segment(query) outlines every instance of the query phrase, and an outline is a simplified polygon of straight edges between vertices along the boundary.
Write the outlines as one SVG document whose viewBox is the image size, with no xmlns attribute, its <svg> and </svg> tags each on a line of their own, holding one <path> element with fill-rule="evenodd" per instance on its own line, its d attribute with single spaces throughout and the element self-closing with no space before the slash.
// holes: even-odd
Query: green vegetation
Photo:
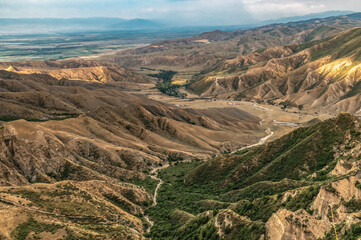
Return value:
<svg viewBox="0 0 361 240">
<path fill-rule="evenodd" d="M 359 211 L 361 210 L 361 200 L 359 200 L 351 199 L 351 200 L 347 202 L 343 202 L 344 205 L 348 208 L 350 212 L 354 212 Z"/>
<path fill-rule="evenodd" d="M 219 239 L 218 236 L 216 228 L 211 224 L 209 224 L 210 220 L 210 216 L 204 215 L 206 216 L 201 216 L 191 220 L 185 225 L 184 229 L 178 230 L 176 232 L 173 239 L 193 239 L 206 240 L 210 239 L 215 240 Z"/>
<path fill-rule="evenodd" d="M 333 55 L 335 59 L 343 57 L 347 57 L 350 53 L 360 48 L 359 43 L 361 35 L 361 28 L 356 28 L 352 30 L 346 34 L 342 35 L 341 35 L 333 39 L 326 39 L 321 42 L 325 43 L 322 48 L 318 48 L 312 51 L 312 53 L 311 57 L 313 61 L 321 58 L 326 56 L 330 56 Z"/>
<path fill-rule="evenodd" d="M 43 122 L 52 120 L 57 121 L 66 120 L 64 119 L 75 118 L 77 117 L 81 114 L 71 113 L 64 113 L 60 114 L 50 114 L 52 115 L 48 117 L 38 118 L 22 118 L 14 116 L 0 116 L 0 121 L 3 121 L 8 122 L 23 119 L 30 122 Z"/>
<path fill-rule="evenodd" d="M 67 227 L 62 226 L 58 224 L 54 224 L 42 222 L 35 220 L 31 215 L 27 221 L 17 226 L 15 230 L 11 234 L 14 239 L 19 240 L 23 240 L 28 239 L 29 233 L 33 238 L 30 239 L 40 239 L 39 234 L 42 233 L 55 233 L 59 229 L 65 228 L 67 235 L 65 240 L 88 239 L 94 239 L 91 235 L 84 232 L 82 233 L 75 233 Z M 111 239 L 118 239 L 121 233 L 125 232 L 125 227 L 123 226 L 100 225 L 86 224 L 82 226 L 85 230 L 90 230 L 99 234 L 105 234 Z"/>
<path fill-rule="evenodd" d="M 233 190 L 233 189 L 238 187 L 236 184 L 231 183 L 228 185 L 228 189 L 233 191 L 228 192 L 224 195 L 222 195 L 222 199 L 234 202 L 246 199 L 248 200 L 250 199 L 261 198 L 267 196 L 274 195 L 280 192 L 283 192 L 291 189 L 295 189 L 304 186 L 310 185 L 310 182 L 301 182 L 289 180 L 285 180 L 287 181 L 273 182 L 269 181 L 256 183 L 242 189 Z"/>
<path fill-rule="evenodd" d="M 102 202 L 97 200 L 85 191 L 83 191 L 71 183 L 57 185 L 56 188 L 38 187 L 36 190 L 27 188 L 15 189 L 7 193 L 17 195 L 31 201 L 32 205 L 41 209 L 47 212 L 51 215 L 56 212 L 66 217 L 73 222 L 88 223 L 98 223 L 105 220 L 103 218 L 112 219 L 110 213 L 115 210 L 111 207 L 107 206 Z M 128 209 L 128 205 L 126 205 L 122 202 L 126 211 Z"/>
<path fill-rule="evenodd" d="M 174 71 L 169 71 L 161 70 L 159 73 L 155 74 L 148 74 L 148 76 L 154 77 L 159 79 L 160 80 L 164 83 L 171 82 L 174 75 L 178 73 Z"/>
<path fill-rule="evenodd" d="M 163 93 L 169 95 L 169 96 L 180 97 L 185 98 L 186 96 L 186 95 L 179 93 L 179 91 L 180 85 L 175 85 L 169 82 L 165 82 L 167 83 L 161 83 L 157 85 L 157 89 Z"/>
<path fill-rule="evenodd" d="M 221 157 L 213 159 L 207 162 L 188 174 L 186 180 L 192 183 L 204 183 L 211 184 L 211 182 L 218 183 L 219 187 L 228 187 L 228 189 L 240 189 L 259 182 L 268 181 L 277 182 L 286 178 L 298 181 L 312 179 L 311 175 L 325 168 L 331 170 L 327 166 L 335 164 L 334 153 L 334 147 L 345 141 L 345 136 L 344 131 L 349 130 L 354 128 L 354 119 L 351 115 L 345 114 L 341 114 L 337 118 L 318 123 L 308 128 L 300 128 L 281 138 L 274 141 L 267 145 L 256 147 L 242 154 Z M 356 137 L 357 131 L 354 131 L 353 135 Z M 224 163 L 219 168 L 220 162 Z"/>
<path fill-rule="evenodd" d="M 30 216 L 28 220 L 25 222 L 17 226 L 15 230 L 13 231 L 12 235 L 15 239 L 20 240 L 25 240 L 29 234 L 30 233 L 34 233 L 35 235 L 39 233 L 46 232 L 54 233 L 57 230 L 64 227 L 57 224 L 50 224 L 42 222 L 37 221 L 32 217 Z"/>
<path fill-rule="evenodd" d="M 180 85 L 172 84 L 172 79 L 177 72 L 173 71 L 169 71 L 161 70 L 159 73 L 155 74 L 148 74 L 148 76 L 155 77 L 162 81 L 160 82 L 162 83 L 158 83 L 156 87 L 161 92 L 170 96 L 172 96 L 184 98 L 186 97 L 186 94 L 181 94 L 179 91 Z"/>
<path fill-rule="evenodd" d="M 282 207 L 295 211 L 302 208 L 307 210 L 319 190 L 317 187 L 308 187 L 303 190 L 294 198 L 290 198 L 282 203 L 281 198 L 282 194 L 287 188 L 281 186 L 278 190 L 275 188 L 269 192 L 269 196 L 259 193 L 247 195 L 249 200 L 242 200 L 238 201 L 236 205 L 231 207 L 229 203 L 220 201 L 222 192 L 227 192 L 227 189 L 219 189 L 211 185 L 203 184 L 185 184 L 183 180 L 187 173 L 192 169 L 200 164 L 200 162 L 193 162 L 189 163 L 178 163 L 160 172 L 159 176 L 165 181 L 158 194 L 158 205 L 154 207 L 149 208 L 147 212 L 155 222 L 150 234 L 153 239 L 206 239 L 210 237 L 213 239 L 217 239 L 212 230 L 214 225 L 213 219 L 218 213 L 218 209 L 230 208 L 240 215 L 249 217 L 254 222 L 242 223 L 236 227 L 237 231 L 229 230 L 229 236 L 236 237 L 232 239 L 258 239 L 261 234 L 265 231 L 264 224 L 272 214 Z M 184 226 L 184 221 L 177 221 L 174 212 L 177 208 L 195 216 L 192 221 L 188 221 Z M 204 217 L 203 213 L 209 210 L 213 211 L 213 216 Z M 206 203 L 210 200 L 215 200 L 215 203 Z"/>
<path fill-rule="evenodd" d="M 283 192 L 288 189 L 281 185 L 278 190 L 275 186 L 268 194 L 256 192 L 244 195 L 250 200 L 228 199 L 233 201 L 237 200 L 236 205 L 232 206 L 226 202 L 221 202 L 222 198 L 227 199 L 227 197 L 222 197 L 222 193 L 226 193 L 228 189 L 220 189 L 208 184 L 186 184 L 183 179 L 189 171 L 201 164 L 200 162 L 193 162 L 189 163 L 178 163 L 160 172 L 159 176 L 165 181 L 158 194 L 158 202 L 157 206 L 147 209 L 147 212 L 155 222 L 150 234 L 153 239 L 220 239 L 214 232 L 214 219 L 219 213 L 219 209 L 229 208 L 241 216 L 248 216 L 253 222 L 240 222 L 235 229 L 226 229 L 228 236 L 233 236 L 229 239 L 259 239 L 260 235 L 265 232 L 265 223 L 271 216 L 275 212 L 282 207 L 295 211 L 302 208 L 307 210 L 319 190 L 317 187 L 306 187 L 294 198 L 288 198 L 283 204 L 281 198 Z M 196 216 L 189 221 L 178 221 L 175 212 L 176 208 Z M 203 215 L 208 210 L 214 211 L 212 215 Z M 257 189 L 257 185 L 251 188 Z M 209 202 L 210 199 L 217 202 Z M 296 183 L 294 187 L 300 186 Z"/>
<path fill-rule="evenodd" d="M 196 186 L 192 187 L 187 186 L 183 181 L 184 176 L 195 167 L 202 163 L 199 161 L 188 163 L 176 163 L 172 166 L 160 172 L 159 176 L 164 182 L 158 194 L 157 205 L 148 209 L 147 212 L 156 223 L 151 230 L 151 235 L 153 239 L 194 239 L 192 238 L 183 238 L 184 236 L 188 235 L 193 237 L 202 233 L 202 231 L 198 231 L 198 227 L 202 225 L 206 225 L 209 219 L 203 218 L 200 220 L 191 221 L 189 226 L 191 230 L 188 229 L 183 231 L 177 229 L 183 225 L 183 223 L 178 223 L 172 216 L 174 211 L 177 209 L 196 215 L 206 210 L 197 203 L 202 200 L 217 198 L 211 191 Z M 203 236 L 209 236 L 204 231 L 203 229 Z"/>
<path fill-rule="evenodd" d="M 56 230 L 64 228 L 67 234 L 66 239 L 99 239 L 105 239 L 123 239 L 122 237 L 129 235 L 129 229 L 135 227 L 133 223 L 129 222 L 127 218 L 122 217 L 123 213 L 117 211 L 113 204 L 114 204 L 134 215 L 134 208 L 121 197 L 112 191 L 108 192 L 102 192 L 102 196 L 97 196 L 90 193 L 86 190 L 83 190 L 70 182 L 64 182 L 53 185 L 39 185 L 35 187 L 18 187 L 9 189 L 6 193 L 31 201 L 26 205 L 33 210 L 27 211 L 22 200 L 18 203 L 23 205 L 25 211 L 30 212 L 29 219 L 17 226 L 12 233 L 12 239 L 40 239 L 39 233 L 46 232 L 54 233 Z M 127 198 L 134 192 L 124 192 L 123 196 Z M 148 202 L 139 204 L 146 206 Z M 9 202 L 12 205 L 17 205 Z M 76 228 L 71 227 L 76 225 Z M 53 224 L 58 222 L 60 224 Z"/>
<path fill-rule="evenodd" d="M 153 194 L 154 194 L 156 187 L 158 183 L 158 181 L 154 179 L 150 178 L 152 177 L 148 177 L 143 180 L 139 180 L 132 182 L 134 184 L 139 186 L 143 186 L 148 193 Z"/>
<path fill-rule="evenodd" d="M 261 235 L 265 233 L 265 224 L 272 214 L 283 208 L 294 212 L 303 209 L 312 215 L 311 206 L 321 187 L 330 192 L 337 193 L 330 183 L 337 178 L 328 175 L 340 159 L 350 159 L 343 156 L 334 159 L 334 151 L 342 146 L 352 146 L 352 141 L 360 142 L 360 135 L 355 126 L 355 118 L 347 114 L 341 114 L 336 118 L 321 122 L 306 128 L 300 128 L 285 136 L 268 144 L 238 152 L 232 155 L 219 156 L 206 162 L 176 163 L 172 166 L 161 171 L 158 175 L 164 182 L 158 194 L 158 205 L 147 209 L 147 213 L 155 223 L 149 235 L 154 239 L 220 239 L 214 230 L 216 219 L 223 217 L 224 209 L 232 210 L 236 214 L 247 217 L 247 222 L 241 218 L 234 220 L 232 228 L 228 227 L 224 229 L 225 239 L 259 239 Z M 343 204 L 351 211 L 360 211 L 360 201 L 352 200 Z M 294 194 L 285 199 L 284 193 L 291 190 L 295 190 Z M 345 137 L 345 132 L 350 133 L 351 139 Z M 359 230 L 349 229 L 353 233 Z M 361 185 L 358 181 L 356 187 Z"/>
<path fill-rule="evenodd" d="M 270 218 L 272 214 L 278 210 L 281 206 L 281 200 L 276 197 L 265 197 L 257 199 L 256 199 L 248 201 L 249 200 L 243 200 L 237 203 L 237 204 L 233 210 L 241 216 L 245 216 L 249 217 L 252 221 L 260 221 L 265 222 Z"/>
<path fill-rule="evenodd" d="M 338 239 L 347 240 L 358 240 L 361 236 L 361 226 L 357 224 L 353 224 L 350 228 L 346 228 L 346 229 L 343 233 L 341 230 L 344 226 L 345 228 L 344 224 L 339 224 L 337 225 L 336 226 L 336 230 L 338 233 Z M 321 239 L 317 239 L 320 240 L 333 240 L 336 238 L 335 235 L 334 229 L 331 230 L 331 231 L 326 234 L 325 238 Z"/>
<path fill-rule="evenodd" d="M 170 162 L 175 162 L 184 160 L 184 158 L 178 154 L 169 154 L 168 157 L 167 161 L 168 160 Z"/>
<path fill-rule="evenodd" d="M 361 182 L 360 181 L 356 181 L 355 186 L 361 190 Z"/>
<path fill-rule="evenodd" d="M 317 195 L 320 189 L 316 186 L 311 186 L 311 187 L 304 189 L 294 197 L 289 197 L 285 203 L 283 203 L 283 204 L 287 210 L 288 209 L 292 211 L 296 211 L 300 209 L 304 209 L 310 212 L 310 207 L 312 202 Z"/>
</svg>

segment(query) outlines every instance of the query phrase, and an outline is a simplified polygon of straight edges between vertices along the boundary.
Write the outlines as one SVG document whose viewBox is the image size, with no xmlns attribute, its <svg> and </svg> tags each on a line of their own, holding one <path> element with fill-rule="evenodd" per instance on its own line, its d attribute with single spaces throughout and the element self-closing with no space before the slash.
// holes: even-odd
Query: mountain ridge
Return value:
<svg viewBox="0 0 361 240">
<path fill-rule="evenodd" d="M 215 31 L 211 32 L 207 32 L 197 36 L 180 39 L 163 41 L 159 41 L 144 47 L 128 50 L 121 53 L 123 54 L 112 54 L 105 56 L 101 56 L 97 60 L 103 61 L 134 68 L 144 67 L 161 70 L 172 70 L 189 75 L 189 71 L 193 74 L 187 79 L 189 81 L 200 74 L 210 72 L 216 69 L 225 61 L 235 58 L 240 55 L 246 55 L 257 50 L 270 47 L 291 44 L 299 44 L 311 41 L 324 39 L 332 36 L 345 30 L 360 26 L 360 12 L 346 16 L 336 17 L 332 17 L 321 19 L 313 19 L 299 22 L 275 24 L 268 25 L 246 30 L 238 30 L 230 32 Z"/>
<path fill-rule="evenodd" d="M 359 55 L 359 48 L 358 41 L 361 32 L 361 28 L 354 28 L 333 37 L 299 45 L 290 45 L 270 48 L 256 52 L 227 61 L 215 71 L 197 79 L 191 84 L 191 88 L 204 96 L 212 96 L 223 98 L 248 99 L 270 101 L 281 105 L 298 106 L 315 109 L 329 105 L 332 110 L 337 112 L 348 111 L 357 115 L 358 105 L 348 106 L 352 98 L 357 99 L 358 94 L 351 94 L 353 87 L 357 88 L 357 83 Z"/>
<path fill-rule="evenodd" d="M 205 162 L 179 164 L 164 170 L 159 173 L 164 182 L 164 188 L 159 197 L 165 203 L 149 210 L 151 214 L 158 222 L 155 228 L 151 230 L 151 237 L 163 239 L 185 239 L 197 237 L 203 239 L 300 239 L 304 240 L 319 239 L 334 239 L 333 220 L 337 226 L 337 235 L 346 239 L 360 236 L 360 210 L 359 203 L 361 198 L 360 179 L 360 146 L 359 141 L 360 119 L 344 112 L 334 118 L 304 128 L 300 128 L 272 142 L 233 154 L 219 156 Z M 264 159 L 273 159 L 269 164 L 264 165 Z M 166 220 L 172 222 L 171 226 L 165 224 Z M 187 221 L 177 221 L 183 217 Z"/>
</svg>

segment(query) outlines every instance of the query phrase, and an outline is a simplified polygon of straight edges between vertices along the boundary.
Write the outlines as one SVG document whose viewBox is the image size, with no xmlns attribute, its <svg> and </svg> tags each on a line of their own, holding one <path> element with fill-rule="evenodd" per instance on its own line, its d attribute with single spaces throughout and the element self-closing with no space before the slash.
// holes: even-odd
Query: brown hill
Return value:
<svg viewBox="0 0 361 240">
<path fill-rule="evenodd" d="M 315 40 L 320 40 L 332 36 L 345 30 L 360 26 L 360 14 L 353 14 L 347 16 L 324 18 L 326 19 L 314 19 L 305 21 L 282 24 L 273 24 L 253 29 L 230 32 L 215 31 L 188 38 L 156 42 L 148 46 L 132 50 L 121 52 L 121 54 L 109 55 L 101 57 L 99 59 L 124 66 L 135 67 L 148 67 L 160 69 L 172 69 L 178 71 L 195 71 L 196 73 L 212 70 L 225 60 L 234 58 L 241 54 L 245 55 L 254 51 L 272 46 L 309 42 Z"/>
<path fill-rule="evenodd" d="M 327 111 L 338 112 L 346 111 L 355 114 L 359 114 L 360 105 L 358 92 L 360 75 L 359 66 L 361 28 L 356 28 L 340 34 L 330 39 L 298 45 L 290 45 L 283 47 L 275 47 L 259 51 L 227 61 L 215 71 L 195 79 L 190 88 L 204 96 L 211 96 L 220 98 L 243 99 L 272 102 L 288 107 L 296 107 Z"/>
<path fill-rule="evenodd" d="M 78 80 L 94 82 L 105 83 L 123 82 L 142 83 L 150 82 L 149 80 L 137 75 L 130 71 L 124 68 L 109 64 L 98 63 L 94 61 L 74 60 L 65 60 L 63 61 L 34 61 L 12 62 L 4 62 L 0 63 L 0 69 L 23 74 L 46 74 L 58 79 Z"/>
<path fill-rule="evenodd" d="M 259 124 L 260 119 L 240 110 L 232 108 L 213 108 L 201 110 L 183 109 L 153 101 L 143 96 L 128 92 L 115 83 L 103 83 L 58 79 L 45 74 L 21 74 L 11 71 L 0 71 L 0 120 L 0 214 L 8 216 L 0 220 L 0 238 L 8 239 L 19 238 L 57 238 L 143 239 L 142 233 L 147 229 L 143 215 L 145 207 L 150 205 L 156 182 L 148 177 L 150 170 L 163 164 L 167 161 L 178 161 L 184 159 L 207 158 L 218 153 L 237 149 L 264 136 L 264 131 Z M 146 189 L 133 185 L 141 183 L 150 186 Z"/>
<path fill-rule="evenodd" d="M 146 177 L 142 172 L 160 164 L 170 155 L 179 158 L 204 158 L 220 151 L 228 151 L 236 149 L 248 141 L 256 143 L 257 135 L 262 136 L 258 124 L 258 119 L 236 110 L 208 110 L 206 114 L 212 115 L 221 112 L 231 120 L 214 120 L 200 113 L 196 114 L 185 110 L 180 110 L 159 105 L 153 106 L 130 105 L 126 107 L 100 107 L 81 116 L 60 121 L 30 122 L 23 120 L 14 121 L 3 124 L 2 133 L 1 163 L 3 167 L 2 174 L 2 184 L 26 184 L 29 180 L 37 182 L 53 182 L 55 178 L 50 176 L 61 176 L 64 166 L 76 168 L 75 175 L 67 176 L 80 180 L 104 179 L 104 175 L 118 179 L 137 179 Z M 245 135 L 248 131 L 258 133 L 256 136 Z M 243 116 L 244 120 L 238 121 L 237 115 Z M 53 159 L 50 161 L 43 161 L 46 159 Z"/>
<path fill-rule="evenodd" d="M 161 162 L 170 155 L 185 158 L 208 157 L 218 152 L 231 151 L 250 142 L 255 142 L 264 134 L 259 124 L 260 119 L 238 109 L 227 108 L 198 110 L 192 109 L 181 109 L 160 103 L 135 94 L 128 93 L 115 85 L 109 85 L 82 81 L 58 80 L 45 74 L 20 74 L 0 70 L 0 103 L 3 107 L 0 111 L 3 135 L 2 160 L 7 162 L 2 181 L 12 184 L 25 184 L 28 178 L 38 181 L 53 182 L 52 178 L 46 175 L 50 170 L 58 173 L 64 164 L 71 162 L 76 165 L 81 161 L 89 168 L 84 170 L 89 173 L 82 175 L 88 180 L 86 175 L 94 176 L 93 169 L 115 178 L 144 178 L 143 171 Z M 89 152 L 97 152 L 97 157 L 91 157 Z M 53 159 L 38 165 L 42 159 Z M 115 176 L 113 167 L 120 167 Z M 89 157 L 99 162 L 89 163 Z M 139 171 L 136 175 L 127 171 Z M 108 164 L 110 169 L 105 168 Z"/>
<path fill-rule="evenodd" d="M 62 116 L 70 114 L 80 114 L 100 106 L 124 106 L 130 103 L 136 103 L 145 101 L 142 97 L 138 97 L 127 93 L 124 89 L 126 89 L 123 85 L 119 86 L 117 83 L 107 84 L 83 81 L 79 81 L 63 79 L 59 80 L 46 74 L 22 74 L 6 71 L 0 71 L 0 105 L 3 106 L 0 111 L 0 115 L 4 120 L 21 118 L 30 119 L 45 119 L 58 118 Z M 151 105 L 153 101 L 147 100 Z"/>
</svg>

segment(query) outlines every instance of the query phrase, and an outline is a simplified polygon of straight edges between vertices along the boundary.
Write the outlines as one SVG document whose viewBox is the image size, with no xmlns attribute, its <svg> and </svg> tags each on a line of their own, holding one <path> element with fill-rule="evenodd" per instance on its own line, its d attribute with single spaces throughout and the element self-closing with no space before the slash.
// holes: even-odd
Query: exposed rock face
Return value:
<svg viewBox="0 0 361 240">
<path fill-rule="evenodd" d="M 226 234 L 226 229 L 237 229 L 238 226 L 243 223 L 243 224 L 252 223 L 252 221 L 246 217 L 240 216 L 231 210 L 227 209 L 228 210 L 223 210 L 218 213 L 215 219 L 215 225 L 218 230 L 218 235 L 221 237 L 225 237 L 228 233 L 229 235 L 228 231 Z"/>
<path fill-rule="evenodd" d="M 320 239 L 333 239 L 334 230 L 332 226 L 337 225 L 337 235 L 346 239 L 350 236 L 359 236 L 361 233 L 359 228 L 361 212 L 360 206 L 361 198 L 360 145 L 361 141 L 360 120 L 349 114 L 343 113 L 334 118 L 304 128 L 300 128 L 280 138 L 266 144 L 239 152 L 233 155 L 218 156 L 200 165 L 185 176 L 184 182 L 192 188 L 196 186 L 210 194 L 214 198 L 192 203 L 207 211 L 196 216 L 193 222 L 206 222 L 201 215 L 213 209 L 223 209 L 218 211 L 213 211 L 213 217 L 208 220 L 206 229 L 212 230 L 215 225 L 218 234 L 225 239 L 242 239 L 236 237 L 243 236 L 252 239 L 286 240 L 291 239 L 309 240 Z M 194 225 L 190 224 L 182 227 L 188 227 L 184 232 L 189 233 Z M 212 188 L 218 189 L 212 192 Z"/>
<path fill-rule="evenodd" d="M 266 224 L 267 233 L 267 237 L 271 240 L 280 240 L 297 239 L 308 240 L 317 239 L 323 237 L 325 233 L 329 231 L 331 227 L 330 223 L 327 221 L 326 223 L 323 219 L 319 220 L 312 217 L 306 212 L 302 210 L 296 212 L 292 212 L 286 209 L 282 209 L 273 214 L 272 216 Z"/>
<path fill-rule="evenodd" d="M 245 112 L 232 108 L 180 109 L 123 91 L 125 87 L 121 83 L 150 83 L 147 79 L 118 66 L 85 61 L 54 61 L 5 63 L 0 65 L 4 70 L 0 72 L 0 116 L 2 120 L 0 128 L 0 239 L 10 239 L 25 235 L 27 239 L 54 239 L 58 238 L 79 239 L 144 239 L 143 234 L 147 228 L 143 223 L 145 208 L 151 204 L 154 182 L 149 176 L 150 170 L 172 160 L 204 159 L 223 152 L 231 152 L 247 144 L 254 143 L 264 135 L 259 119 Z M 340 224 L 340 234 L 345 234 L 356 224 L 360 224 L 359 202 L 361 198 L 360 179 L 360 125 L 358 119 L 347 114 L 340 114 L 337 118 L 295 131 L 272 142 L 232 154 L 220 155 L 204 163 L 196 161 L 187 164 L 196 168 L 170 174 L 174 185 L 166 185 L 186 190 L 190 186 L 197 191 L 176 192 L 181 201 L 184 193 L 188 197 L 180 206 L 196 213 L 189 214 L 182 209 L 173 210 L 166 222 L 170 220 L 177 240 L 202 237 L 232 239 L 242 238 L 280 240 L 296 239 L 305 240 L 323 238 L 332 230 L 333 223 Z M 361 31 L 356 29 L 326 40 L 303 45 L 293 44 L 322 38 L 341 30 L 330 27 L 323 33 L 322 23 L 312 20 L 303 27 L 296 25 L 274 25 L 247 31 L 205 33 L 198 37 L 180 40 L 156 43 L 141 49 L 131 50 L 124 56 L 114 58 L 114 62 L 128 61 L 128 65 L 173 65 L 185 67 L 205 67 L 203 80 L 193 83 L 193 87 L 205 96 L 236 99 L 271 100 L 276 103 L 315 108 L 332 105 L 336 111 L 344 109 L 353 113 L 358 113 L 360 68 L 358 63 L 360 52 L 359 42 Z M 293 43 L 283 47 L 275 47 L 236 57 L 233 49 L 246 53 L 264 46 L 273 46 L 282 43 Z M 175 205 L 175 196 L 162 196 L 163 200 Z M 222 40 L 231 42 L 224 55 Z M 175 46 L 182 56 L 168 52 Z M 191 201 L 194 193 L 204 201 Z M 187 52 L 179 51 L 183 47 L 188 48 Z M 202 194 L 213 199 L 202 199 Z M 200 51 L 192 52 L 195 45 Z M 351 25 L 352 18 L 345 18 Z M 270 38 L 258 39 L 263 35 Z"/>
<path fill-rule="evenodd" d="M 302 43 L 316 40 L 320 40 L 334 35 L 344 30 L 350 29 L 359 25 L 359 14 L 346 16 L 326 18 L 327 19 L 314 19 L 306 21 L 283 24 L 274 24 L 247 30 L 240 30 L 229 32 L 215 31 L 204 33 L 198 36 L 188 38 L 156 42 L 145 47 L 125 51 L 120 54 L 111 55 L 99 58 L 103 61 L 107 61 L 124 66 L 137 67 L 144 66 L 162 69 L 178 69 L 187 70 L 191 69 L 197 72 L 209 72 L 220 66 L 225 61 L 235 58 L 240 55 L 245 55 L 262 48 L 281 45 Z M 238 61 L 251 63 L 252 59 L 242 59 L 242 56 Z M 268 51 L 269 57 L 283 56 Z"/>
<path fill-rule="evenodd" d="M 96 181 L 78 182 L 67 181 L 54 184 L 33 184 L 29 186 L 6 188 L 0 188 L 0 199 L 1 232 L 3 239 L 11 239 L 18 237 L 19 231 L 24 223 L 31 231 L 35 226 L 39 228 L 44 227 L 40 235 L 35 229 L 32 236 L 28 234 L 28 238 L 35 237 L 47 239 L 48 236 L 59 235 L 64 238 L 69 237 L 82 238 L 80 237 L 89 236 L 107 240 L 107 231 L 112 231 L 116 230 L 118 237 L 137 239 L 142 239 L 143 227 L 142 221 L 133 215 L 143 213 L 143 207 L 151 201 L 151 196 L 141 188 L 133 185 L 114 182 Z M 88 231 L 86 226 L 103 229 L 96 232 Z M 50 230 L 53 226 L 53 231 Z"/>
<path fill-rule="evenodd" d="M 205 97 L 216 97 L 222 99 L 242 99 L 271 102 L 289 107 L 299 107 L 317 110 L 321 109 L 325 112 L 348 112 L 358 115 L 360 108 L 359 80 L 361 75 L 359 60 L 360 47 L 358 43 L 361 35 L 361 28 L 357 28 L 341 33 L 333 38 L 325 40 L 320 43 L 312 42 L 306 50 L 304 45 L 289 45 L 282 47 L 274 47 L 226 61 L 216 70 L 193 79 L 191 89 Z"/>
<path fill-rule="evenodd" d="M 2 130 L 1 148 L 0 152 L 1 162 L 2 184 L 13 184 L 20 185 L 25 184 L 28 180 L 33 181 L 50 182 L 54 181 L 48 174 L 53 174 L 60 177 L 66 165 L 78 174 L 69 174 L 72 179 L 83 180 L 97 179 L 105 181 L 106 176 L 119 179 L 135 179 L 144 178 L 143 171 L 162 162 L 169 154 L 184 158 L 204 157 L 218 151 L 223 151 L 224 142 L 237 138 L 246 140 L 242 128 L 246 130 L 250 126 L 258 130 L 258 119 L 246 114 L 243 127 L 239 121 L 226 123 L 221 118 L 222 124 L 203 115 L 199 115 L 183 110 L 172 109 L 161 105 L 153 107 L 149 106 L 133 105 L 125 108 L 100 108 L 90 112 L 86 115 L 61 121 L 33 122 L 22 120 L 6 123 Z M 225 132 L 217 134 L 217 138 L 212 137 L 219 129 Z M 168 117 L 159 116 L 163 110 Z M 241 143 L 231 144 L 236 149 Z M 212 115 L 212 110 L 207 113 Z"/>
<path fill-rule="evenodd" d="M 285 209 L 281 209 L 274 213 L 270 219 L 266 222 L 266 236 L 271 240 L 280 240 L 293 239 L 308 240 L 322 238 L 326 235 L 325 234 L 331 231 L 333 227 L 333 222 L 331 214 L 331 205 L 333 212 L 335 224 L 343 223 L 349 226 L 354 223 L 358 222 L 357 218 L 360 214 L 360 212 L 350 212 L 344 204 L 352 200 L 361 200 L 361 190 L 355 186 L 356 182 L 361 180 L 361 178 L 357 175 L 331 183 L 331 185 L 335 192 L 328 192 L 325 188 L 321 188 L 311 207 L 313 214 L 310 214 L 303 210 L 293 212 Z"/>
<path fill-rule="evenodd" d="M 76 63 L 70 62 L 37 62 L 33 67 L 45 67 L 45 72 L 37 73 L 19 73 L 31 63 L 20 63 L 16 66 L 0 72 L 0 116 L 1 120 L 0 131 L 0 213 L 9 216 L 9 221 L 2 222 L 0 238 L 11 239 L 28 226 L 45 226 L 41 233 L 36 230 L 27 234 L 28 238 L 49 238 L 66 237 L 78 239 L 91 237 L 97 239 L 144 239 L 143 234 L 146 228 L 141 219 L 145 209 L 152 202 L 151 190 L 136 186 L 132 183 L 155 184 L 147 176 L 151 169 L 159 166 L 172 159 L 186 159 L 205 158 L 224 151 L 231 151 L 251 142 L 255 142 L 264 135 L 264 130 L 259 126 L 260 119 L 243 111 L 234 108 L 186 109 L 182 109 L 157 102 L 136 94 L 128 93 L 114 81 L 103 80 L 96 82 L 90 79 L 75 80 L 59 79 L 63 75 L 55 76 L 59 70 L 65 77 L 72 77 L 73 71 L 86 71 L 80 68 L 103 68 L 83 62 Z M 26 213 L 21 220 L 16 215 L 20 213 Z M 130 75 L 125 81 L 133 81 Z"/>
</svg>

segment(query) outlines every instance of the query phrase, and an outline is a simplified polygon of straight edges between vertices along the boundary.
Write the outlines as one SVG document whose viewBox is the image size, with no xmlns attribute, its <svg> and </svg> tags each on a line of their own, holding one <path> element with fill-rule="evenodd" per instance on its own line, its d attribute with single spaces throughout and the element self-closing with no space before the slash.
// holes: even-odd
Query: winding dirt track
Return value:
<svg viewBox="0 0 361 240">
<path fill-rule="evenodd" d="M 162 179 L 158 177 L 158 171 L 169 167 L 170 165 L 171 164 L 167 163 L 162 166 L 155 168 L 151 171 L 149 176 L 153 179 L 158 181 L 158 183 L 155 190 L 153 198 L 153 202 L 152 206 L 156 206 L 157 204 L 157 196 L 160 188 L 163 183 L 164 183 Z M 274 133 L 275 132 L 272 132 L 270 128 L 269 128 L 265 131 L 267 135 L 259 140 L 257 143 L 243 147 L 231 153 L 234 153 L 238 151 L 250 148 L 264 144 Z M 255 103 L 254 106 L 269 113 L 267 117 L 268 118 L 263 119 L 260 122 L 260 126 L 265 120 L 269 119 L 271 114 L 273 110 L 259 106 Z M 146 232 L 150 232 L 151 227 L 154 225 L 154 222 L 150 220 L 149 216 L 145 215 L 144 218 L 149 224 L 149 226 Z M 180 161 L 183 162 L 190 162 L 190 160 L 186 160 L 184 161 Z"/>
<path fill-rule="evenodd" d="M 158 181 L 158 183 L 155 190 L 153 198 L 153 202 L 152 206 L 156 206 L 157 204 L 157 198 L 158 192 L 162 184 L 164 183 L 162 179 L 158 178 L 158 171 L 169 167 L 170 166 L 169 163 L 167 163 L 162 166 L 155 168 L 151 171 L 149 176 L 153 179 Z M 146 230 L 146 232 L 150 232 L 151 227 L 155 224 L 154 223 L 152 220 L 150 220 L 149 216 L 145 215 L 144 218 L 149 224 L 149 226 Z"/>
<path fill-rule="evenodd" d="M 232 153 L 236 153 L 235 152 L 250 148 L 264 144 L 274 133 L 275 132 L 272 132 L 270 128 L 267 128 L 265 132 L 266 132 L 267 135 L 259 140 L 257 143 L 243 147 L 239 149 L 232 152 Z M 259 104 L 254 103 L 253 106 L 264 111 L 266 111 L 268 112 L 268 116 L 260 121 L 260 125 L 262 126 L 263 122 L 269 119 L 273 110 L 271 109 L 266 108 L 258 105 Z"/>
<path fill-rule="evenodd" d="M 235 153 L 242 150 L 250 148 L 264 144 L 264 143 L 275 133 L 271 131 L 269 127 L 266 131 L 266 132 L 268 135 L 260 139 L 257 143 L 243 147 L 239 149 L 232 152 L 233 153 Z"/>
<path fill-rule="evenodd" d="M 169 163 L 167 163 L 160 167 L 154 168 L 150 173 L 150 177 L 153 179 L 158 181 L 158 183 L 155 190 L 153 198 L 153 202 L 152 206 L 156 206 L 157 204 L 157 198 L 158 192 L 160 188 L 163 183 L 163 180 L 159 178 L 158 177 L 158 171 L 169 167 L 170 166 Z"/>
</svg>

